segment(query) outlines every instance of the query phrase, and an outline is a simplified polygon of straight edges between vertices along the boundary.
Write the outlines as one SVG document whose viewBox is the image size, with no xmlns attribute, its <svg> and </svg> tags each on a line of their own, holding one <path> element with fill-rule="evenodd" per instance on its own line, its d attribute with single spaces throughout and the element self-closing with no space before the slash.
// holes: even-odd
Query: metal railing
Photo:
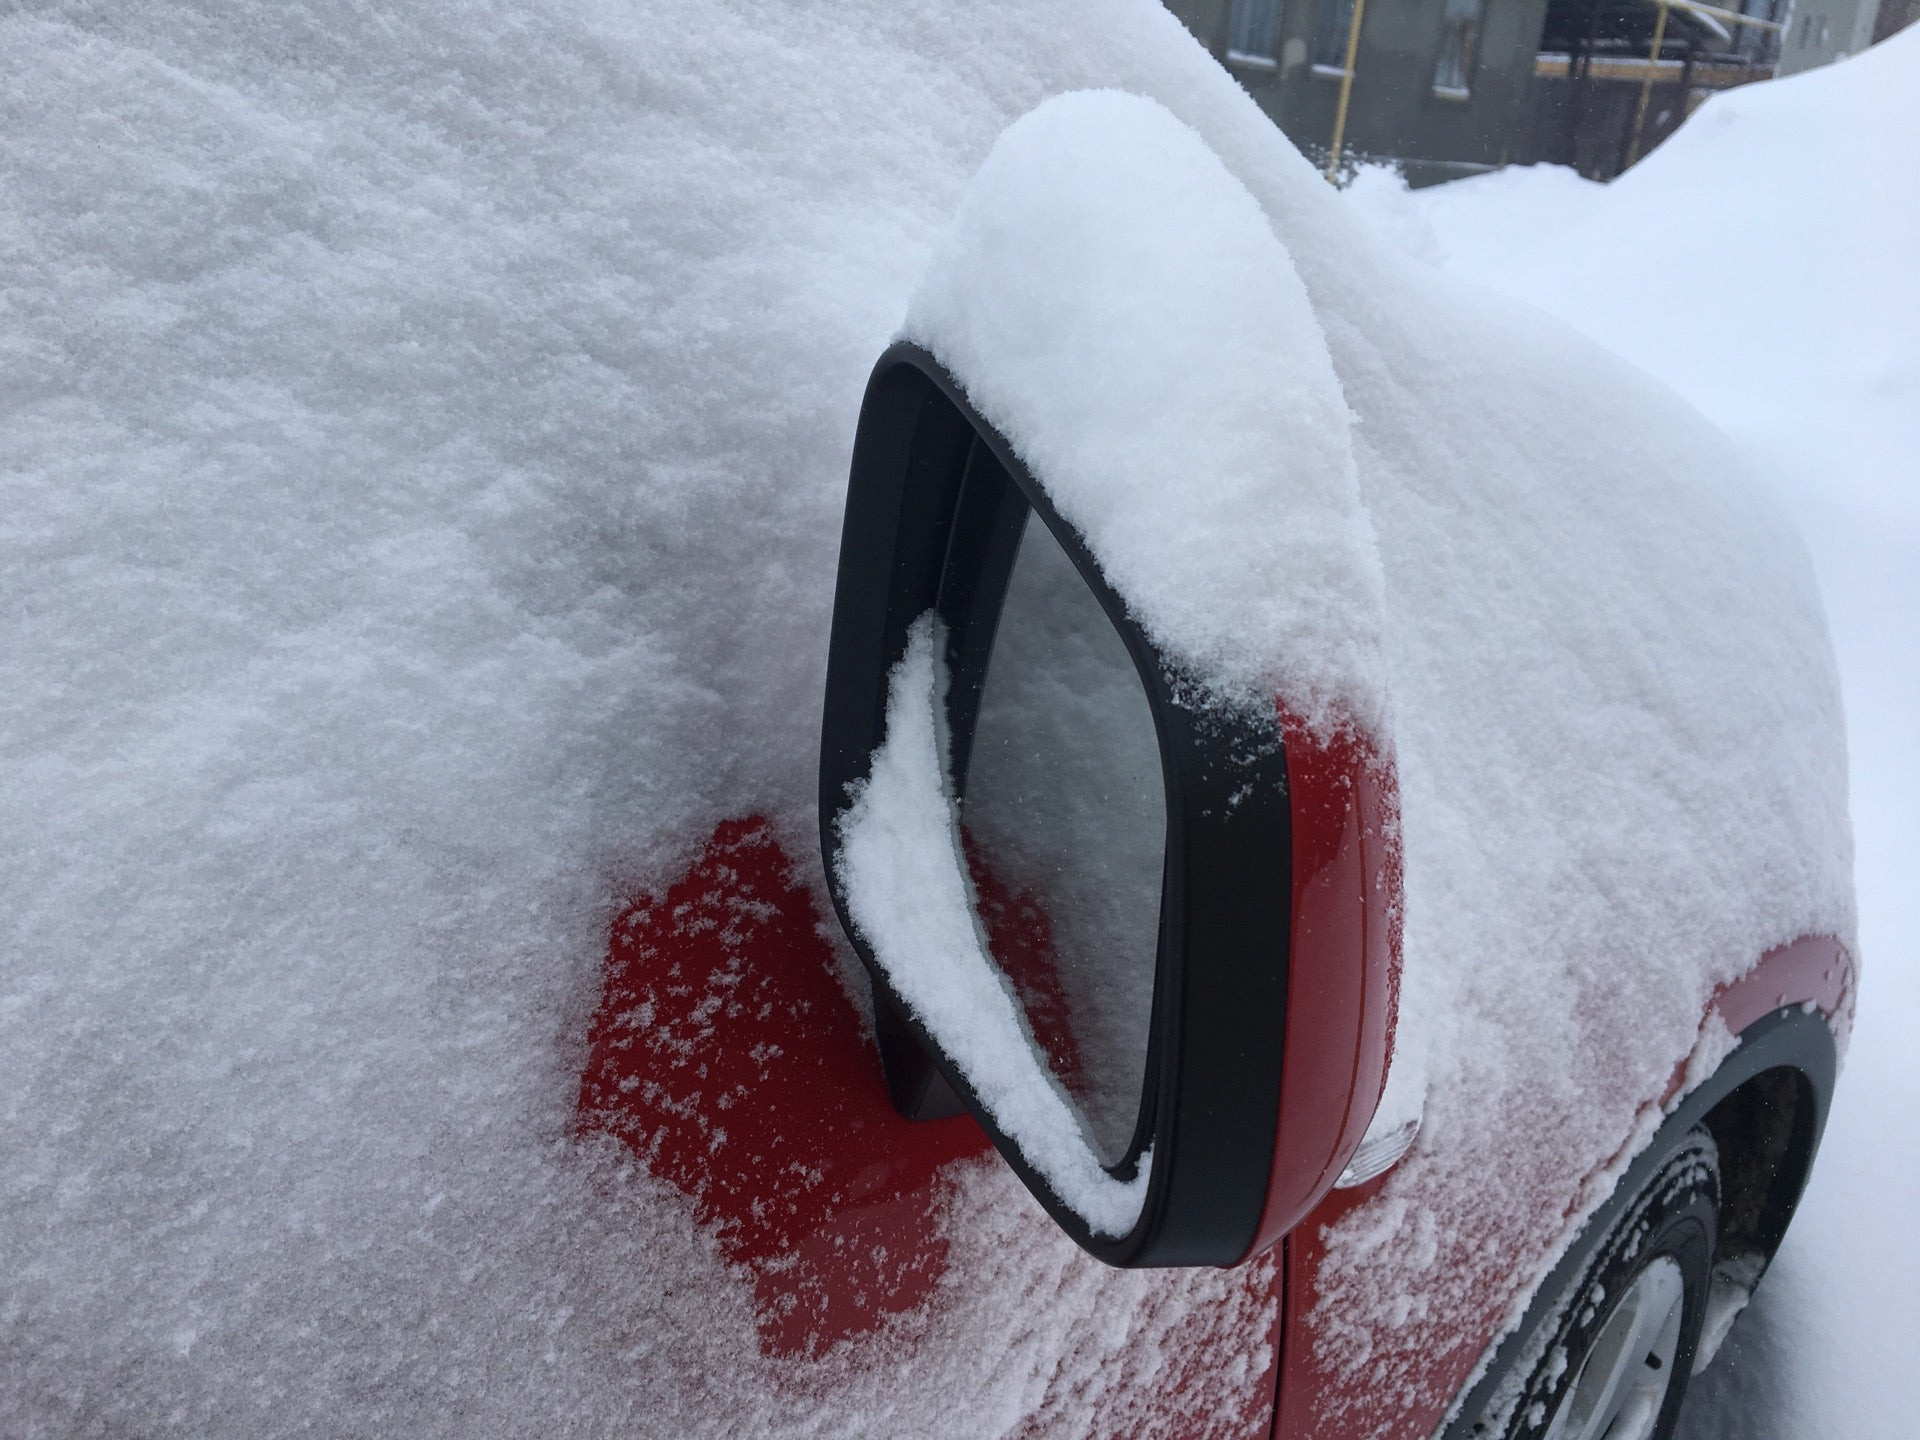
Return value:
<svg viewBox="0 0 1920 1440">
<path fill-rule="evenodd" d="M 1670 12 L 1677 9 L 1707 20 L 1730 37 L 1725 25 L 1754 28 L 1781 35 L 1787 27 L 1781 22 L 1761 18 L 1695 0 L 1647 0 L 1659 7 L 1642 81 L 1626 163 L 1630 167 L 1640 156 L 1646 117 L 1653 87 L 1663 67 L 1661 57 Z M 1366 0 L 1354 0 L 1340 76 L 1340 86 L 1325 174 L 1328 181 L 1338 183 Z M 1569 56 L 1567 74 L 1572 74 L 1572 62 Z"/>
<path fill-rule="evenodd" d="M 1780 33 L 1785 28 L 1782 24 L 1703 3 L 1699 0 L 1648 0 L 1659 8 L 1648 57 L 1648 63 L 1636 109 L 1635 119 L 1626 164 L 1630 168 L 1640 156 L 1646 115 L 1659 64 L 1670 12 L 1677 9 L 1706 18 L 1715 23 L 1724 22 Z"/>
</svg>

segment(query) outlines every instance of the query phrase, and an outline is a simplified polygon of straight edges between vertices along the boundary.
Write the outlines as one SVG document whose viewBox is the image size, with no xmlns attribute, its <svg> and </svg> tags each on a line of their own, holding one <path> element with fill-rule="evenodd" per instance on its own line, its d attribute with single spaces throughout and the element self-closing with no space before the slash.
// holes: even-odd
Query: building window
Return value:
<svg viewBox="0 0 1920 1440">
<path fill-rule="evenodd" d="M 1437 94 L 1458 98 L 1465 98 L 1470 91 L 1485 0 L 1446 0 L 1442 41 L 1434 73 L 1433 88 Z"/>
<path fill-rule="evenodd" d="M 1736 26 L 1732 49 L 1735 53 L 1755 65 L 1772 64 L 1777 61 L 1781 37 L 1779 30 L 1757 25 Z M 1741 0 L 1737 13 L 1777 24 L 1781 21 L 1786 10 L 1786 0 Z"/>
<path fill-rule="evenodd" d="M 1803 49 L 1812 46 L 1826 46 L 1830 37 L 1829 21 L 1827 17 L 1804 14 L 1801 18 L 1799 46 Z"/>
<path fill-rule="evenodd" d="M 1276 65 L 1275 43 L 1280 0 L 1233 0 L 1229 15 L 1228 58 L 1233 61 L 1267 67 Z"/>
<path fill-rule="evenodd" d="M 1316 72 L 1334 75 L 1344 75 L 1346 66 L 1346 54 L 1354 7 L 1354 0 L 1317 0 L 1316 21 L 1314 38 L 1313 67 Z"/>
</svg>

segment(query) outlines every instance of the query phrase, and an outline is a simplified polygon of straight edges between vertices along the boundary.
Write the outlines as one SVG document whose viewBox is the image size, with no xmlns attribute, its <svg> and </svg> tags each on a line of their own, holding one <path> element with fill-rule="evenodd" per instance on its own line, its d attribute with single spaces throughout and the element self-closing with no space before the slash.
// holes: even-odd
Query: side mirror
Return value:
<svg viewBox="0 0 1920 1440">
<path fill-rule="evenodd" d="M 1392 1025 L 1399 904 L 1396 795 L 1386 742 L 1381 578 L 1355 475 L 1349 413 L 1306 292 L 1260 206 L 1196 134 L 1155 103 L 1112 91 L 1053 98 L 1003 134 L 964 198 L 895 343 L 872 372 L 854 444 L 829 657 L 820 775 L 821 840 L 836 911 L 874 981 L 877 1038 L 894 1103 L 909 1117 L 969 1111 L 1062 1229 L 1114 1265 L 1231 1265 L 1264 1249 L 1302 1219 L 1353 1159 L 1382 1093 Z"/>
<path fill-rule="evenodd" d="M 855 447 L 836 596 L 820 774 L 821 837 L 839 918 L 873 977 L 879 1045 L 895 1104 L 910 1118 L 970 1111 L 1060 1226 L 1098 1258 L 1120 1265 L 1234 1264 L 1279 1239 L 1330 1186 L 1358 1144 L 1384 1081 L 1394 960 L 1391 771 L 1356 744 L 1314 745 L 1281 711 L 1250 717 L 1194 703 L 1195 685 L 1143 632 L 1037 480 L 930 353 L 901 343 L 883 355 L 868 387 Z"/>
</svg>

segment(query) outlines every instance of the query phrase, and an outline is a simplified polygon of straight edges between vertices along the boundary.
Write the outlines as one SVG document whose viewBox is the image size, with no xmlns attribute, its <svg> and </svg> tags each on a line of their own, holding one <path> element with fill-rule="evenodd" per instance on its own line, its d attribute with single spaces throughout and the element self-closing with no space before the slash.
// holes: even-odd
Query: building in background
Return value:
<svg viewBox="0 0 1920 1440">
<path fill-rule="evenodd" d="M 1548 0 L 1534 73 L 1534 84 L 1514 156 L 1517 162 L 1569 165 L 1593 180 L 1611 179 L 1666 138 L 1712 93 L 1776 75 L 1793 0 L 1735 0 L 1729 5 L 1709 5 L 1696 0 Z M 1858 5 L 1864 0 L 1796 0 L 1799 10 Z"/>
<path fill-rule="evenodd" d="M 1169 0 L 1169 7 L 1301 149 L 1321 163 L 1392 162 L 1417 186 L 1516 163 L 1568 164 L 1591 179 L 1608 180 L 1660 143 L 1715 91 L 1821 65 L 1865 47 L 1920 14 L 1918 0 L 1425 0 Z"/>
<path fill-rule="evenodd" d="M 1415 184 L 1497 168 L 1511 158 L 1524 112 L 1547 0 L 1364 0 L 1341 144 L 1343 160 L 1388 160 L 1401 166 Z M 1356 0 L 1169 0 L 1169 7 L 1222 62 L 1298 146 L 1324 164 L 1333 146 Z"/>
<path fill-rule="evenodd" d="M 1820 66 L 1867 48 L 1872 42 L 1879 7 L 1874 0 L 1796 0 L 1782 40 L 1776 74 L 1785 75 Z"/>
<path fill-rule="evenodd" d="M 1872 27 L 1871 42 L 1876 44 L 1920 18 L 1920 0 L 1880 0 L 1877 14 Z"/>
</svg>

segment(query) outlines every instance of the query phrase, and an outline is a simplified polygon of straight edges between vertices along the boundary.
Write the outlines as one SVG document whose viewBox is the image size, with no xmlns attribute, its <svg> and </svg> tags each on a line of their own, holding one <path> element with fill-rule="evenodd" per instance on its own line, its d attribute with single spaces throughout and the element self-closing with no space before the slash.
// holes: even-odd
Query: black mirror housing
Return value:
<svg viewBox="0 0 1920 1440">
<path fill-rule="evenodd" d="M 1287 753 L 1281 711 L 1255 717 L 1216 708 L 1141 632 L 1076 533 L 1057 515 L 1043 487 L 932 354 L 904 342 L 886 351 L 871 376 L 855 443 L 841 548 L 823 725 L 820 777 L 821 841 L 840 919 L 873 978 L 881 1053 L 896 1106 L 912 1118 L 970 1110 L 1062 1228 L 1097 1257 L 1116 1265 L 1227 1265 L 1275 1237 L 1269 1208 L 1286 1048 L 1294 886 Z M 1159 737 L 1167 795 L 1166 863 L 1145 1090 L 1134 1146 L 1115 1174 L 1152 1155 L 1144 1206 L 1127 1234 L 1097 1235 L 998 1126 L 975 1085 L 905 1002 L 852 919 L 840 875 L 838 825 L 885 735 L 889 673 L 905 651 L 909 626 L 930 609 L 946 621 L 957 730 L 963 740 L 969 685 L 976 692 L 992 629 L 972 622 L 1006 584 L 1005 528 L 981 520 L 1005 504 L 1028 507 L 1062 544 L 1132 653 L 1146 687 Z"/>
</svg>

